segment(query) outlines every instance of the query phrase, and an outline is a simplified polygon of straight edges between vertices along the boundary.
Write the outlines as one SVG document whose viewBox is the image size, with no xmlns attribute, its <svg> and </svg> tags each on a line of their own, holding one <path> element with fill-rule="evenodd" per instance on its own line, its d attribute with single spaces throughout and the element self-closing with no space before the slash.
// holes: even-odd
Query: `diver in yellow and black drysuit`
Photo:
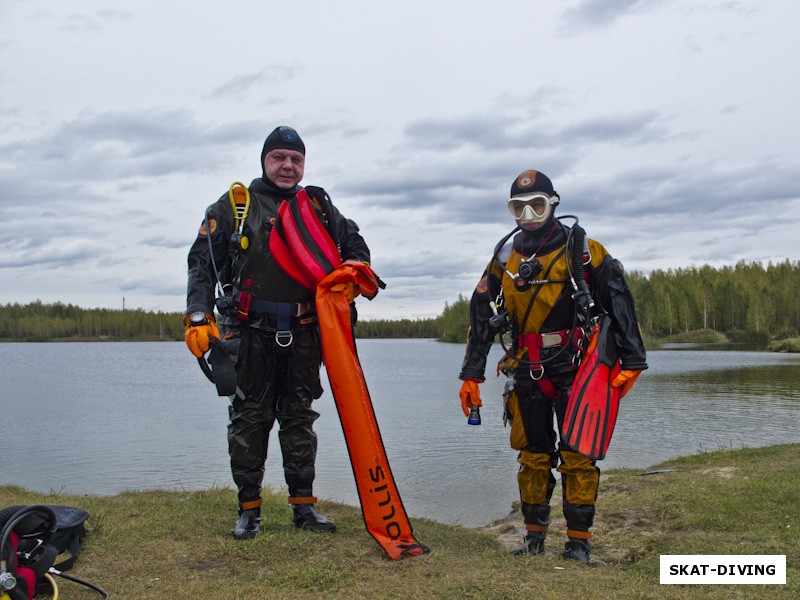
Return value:
<svg viewBox="0 0 800 600">
<path fill-rule="evenodd" d="M 544 542 L 550 521 L 550 501 L 556 481 L 551 469 L 557 468 L 561 475 L 568 538 L 562 557 L 589 562 L 590 543 L 600 472 L 595 461 L 574 451 L 558 438 L 552 421 L 555 414 L 560 431 L 589 314 L 589 300 L 577 294 L 572 275 L 583 270 L 594 305 L 592 312 L 602 309 L 611 316 L 613 337 L 619 352 L 622 371 L 613 383 L 624 395 L 647 364 L 632 295 L 624 277 L 621 263 L 611 257 L 600 243 L 576 234 L 553 214 L 560 199 L 547 175 L 527 169 L 513 181 L 508 207 L 518 226 L 497 248 L 471 298 L 468 343 L 459 379 L 463 380 L 460 396 L 464 413 L 481 404 L 478 384 L 484 381 L 487 355 L 496 335 L 510 332 L 512 344 L 498 368 L 507 375 L 505 416 L 512 421 L 510 440 L 512 448 L 519 451 L 518 480 L 526 537 L 514 554 L 538 554 L 544 552 Z M 584 239 L 581 254 L 574 253 L 573 239 Z M 576 266 L 574 255 L 584 263 Z"/>
<path fill-rule="evenodd" d="M 304 172 L 306 150 L 302 139 L 292 127 L 277 127 L 266 138 L 261 155 L 262 176 L 253 180 L 247 192 L 240 186 L 241 202 L 232 191 L 207 208 L 203 224 L 188 256 L 188 285 L 186 319 L 186 343 L 192 353 L 200 359 L 209 349 L 210 340 L 223 336 L 236 359 L 236 393 L 232 395 L 229 410 L 228 440 L 232 477 L 238 489 L 239 515 L 233 533 L 237 539 L 252 538 L 260 532 L 261 491 L 270 432 L 276 420 L 280 426 L 278 435 L 295 527 L 318 531 L 335 531 L 335 524 L 314 510 L 313 486 L 317 440 L 312 424 L 320 416 L 312 407 L 313 401 L 321 396 L 320 372 L 322 353 L 313 292 L 301 286 L 280 269 L 269 249 L 269 237 L 282 203 L 294 201 Z M 370 252 L 355 223 L 341 215 L 332 204 L 322 188 L 305 187 L 323 224 L 338 240 L 342 257 L 369 264 Z M 215 305 L 219 314 L 219 330 L 215 321 Z"/>
</svg>

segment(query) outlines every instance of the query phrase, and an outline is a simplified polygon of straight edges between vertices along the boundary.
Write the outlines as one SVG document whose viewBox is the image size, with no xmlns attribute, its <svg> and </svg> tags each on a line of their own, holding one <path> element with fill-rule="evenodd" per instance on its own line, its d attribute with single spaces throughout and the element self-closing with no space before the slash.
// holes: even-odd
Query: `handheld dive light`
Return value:
<svg viewBox="0 0 800 600">
<path fill-rule="evenodd" d="M 472 406 L 469 413 L 467 421 L 467 425 L 480 425 L 481 421 L 480 410 L 478 406 Z"/>
</svg>

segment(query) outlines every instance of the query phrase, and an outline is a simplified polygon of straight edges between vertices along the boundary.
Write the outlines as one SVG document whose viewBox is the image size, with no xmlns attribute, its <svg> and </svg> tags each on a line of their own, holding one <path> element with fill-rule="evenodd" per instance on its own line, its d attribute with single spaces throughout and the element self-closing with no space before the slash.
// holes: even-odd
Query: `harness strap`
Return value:
<svg viewBox="0 0 800 600">
<path fill-rule="evenodd" d="M 311 302 L 301 303 L 277 302 L 258 298 L 252 298 L 250 305 L 252 311 L 269 314 L 277 317 L 287 315 L 289 319 L 292 317 L 301 317 L 311 310 L 312 306 Z"/>
<path fill-rule="evenodd" d="M 273 315 L 276 320 L 276 329 L 275 340 L 277 345 L 283 348 L 290 346 L 293 340 L 293 335 L 291 329 L 291 321 L 293 317 L 298 318 L 311 310 L 311 303 L 300 303 L 278 302 L 256 298 L 252 298 L 250 305 L 251 311 Z M 308 320 L 299 319 L 302 324 Z"/>
<path fill-rule="evenodd" d="M 564 330 L 539 334 L 523 334 L 519 335 L 517 341 L 519 346 L 523 346 L 540 349 L 561 346 L 571 343 L 580 349 L 580 342 L 585 336 L 584 328 L 579 328 L 574 331 L 570 330 Z"/>
<path fill-rule="evenodd" d="M 583 336 L 583 332 L 581 328 L 574 333 L 570 330 L 564 330 L 539 334 L 520 334 L 517 340 L 518 346 L 527 348 L 529 360 L 534 363 L 541 362 L 541 349 L 562 346 L 571 342 L 574 336 L 576 344 Z M 531 377 L 537 382 L 545 397 L 550 400 L 556 396 L 556 390 L 552 382 L 545 374 L 545 368 L 543 364 L 531 365 L 530 371 Z"/>
</svg>

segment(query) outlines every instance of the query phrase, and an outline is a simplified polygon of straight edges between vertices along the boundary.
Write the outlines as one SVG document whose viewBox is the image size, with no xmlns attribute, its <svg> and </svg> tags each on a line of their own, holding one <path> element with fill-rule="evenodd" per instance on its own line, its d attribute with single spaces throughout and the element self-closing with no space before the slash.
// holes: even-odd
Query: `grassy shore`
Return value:
<svg viewBox="0 0 800 600">
<path fill-rule="evenodd" d="M 387 560 L 365 529 L 359 509 L 322 500 L 318 508 L 337 522 L 338 532 L 330 536 L 295 530 L 290 523 L 291 512 L 283 495 L 265 495 L 264 532 L 253 541 L 236 541 L 229 535 L 235 516 L 235 494 L 230 488 L 195 492 L 168 491 L 129 492 L 109 497 L 36 494 L 16 487 L 0 487 L 0 507 L 38 503 L 74 505 L 90 512 L 89 535 L 72 574 L 109 590 L 112 598 L 161 599 L 422 598 L 515 599 L 616 599 L 798 598 L 800 589 L 800 444 L 705 453 L 672 460 L 645 470 L 612 470 L 602 476 L 590 566 L 560 559 L 566 529 L 559 512 L 560 498 L 554 498 L 554 519 L 544 556 L 512 557 L 506 551 L 521 541 L 519 513 L 483 529 L 470 529 L 412 517 L 415 535 L 432 550 L 429 555 L 396 562 Z M 787 585 L 721 585 L 663 586 L 659 584 L 659 556 L 663 554 L 778 554 L 787 556 Z M 97 599 L 99 594 L 72 582 L 58 579 L 61 600 Z M 659 469 L 667 472 L 641 475 Z"/>
<path fill-rule="evenodd" d="M 775 352 L 787 352 L 796 353 L 800 352 L 800 338 L 788 338 L 788 339 L 772 341 L 767 345 L 767 350 Z"/>
</svg>

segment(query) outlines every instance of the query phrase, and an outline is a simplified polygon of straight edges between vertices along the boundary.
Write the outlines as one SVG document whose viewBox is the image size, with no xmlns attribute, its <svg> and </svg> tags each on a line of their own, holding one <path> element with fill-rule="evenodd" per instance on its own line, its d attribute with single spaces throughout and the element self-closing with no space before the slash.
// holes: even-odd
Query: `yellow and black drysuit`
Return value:
<svg viewBox="0 0 800 600">
<path fill-rule="evenodd" d="M 588 540 L 593 521 L 600 473 L 594 461 L 576 452 L 558 440 L 553 421 L 554 412 L 560 430 L 577 365 L 578 348 L 584 334 L 576 314 L 577 309 L 569 274 L 575 271 L 569 246 L 570 230 L 552 215 L 538 230 L 519 232 L 495 252 L 471 298 L 468 343 L 460 376 L 462 380 L 484 381 L 487 354 L 497 333 L 492 304 L 499 299 L 499 311 L 507 310 L 512 340 L 507 354 L 497 367 L 510 377 L 506 387 L 506 417 L 511 420 L 510 445 L 520 453 L 518 479 L 523 517 L 528 532 L 546 532 L 550 521 L 550 501 L 556 481 L 551 470 L 555 467 L 562 475 L 563 509 L 570 538 Z M 639 331 L 633 299 L 623 274 L 622 265 L 610 256 L 601 244 L 587 238 L 584 245 L 584 269 L 596 310 L 604 310 L 611 315 L 613 333 L 624 369 L 639 370 L 647 368 L 644 346 Z M 523 261 L 535 266 L 535 275 L 527 281 L 514 279 Z"/>
<path fill-rule="evenodd" d="M 239 343 L 236 354 L 237 392 L 231 398 L 229 410 L 228 442 L 233 479 L 238 488 L 240 511 L 259 508 L 270 429 L 278 420 L 284 472 L 291 503 L 295 505 L 314 504 L 313 487 L 317 438 L 312 425 L 319 415 L 312 407 L 312 402 L 322 395 L 319 372 L 322 360 L 320 340 L 314 309 L 314 294 L 291 279 L 278 267 L 269 250 L 268 239 L 282 202 L 293 202 L 300 187 L 283 191 L 264 177 L 253 180 L 249 188 L 250 201 L 240 232 L 236 228 L 236 219 L 228 193 L 208 208 L 203 224 L 188 256 L 187 315 L 199 310 L 211 315 L 216 305 L 220 315 L 218 322 L 224 338 Z M 324 189 L 307 186 L 307 190 L 324 225 L 334 228 L 343 258 L 369 263 L 370 252 L 355 223 L 341 215 L 335 207 L 330 207 L 332 214 L 324 214 L 313 199 L 323 197 Z M 224 294 L 215 300 L 216 267 Z M 247 237 L 247 248 L 242 250 L 241 235 Z M 210 233 L 213 261 L 207 240 Z"/>
</svg>

